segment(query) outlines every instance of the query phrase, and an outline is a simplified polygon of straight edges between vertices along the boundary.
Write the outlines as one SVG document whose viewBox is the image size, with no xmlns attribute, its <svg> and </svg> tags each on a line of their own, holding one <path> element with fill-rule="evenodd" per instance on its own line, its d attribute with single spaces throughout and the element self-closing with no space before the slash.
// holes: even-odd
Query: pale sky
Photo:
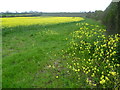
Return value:
<svg viewBox="0 0 120 90">
<path fill-rule="evenodd" d="M 111 3 L 112 0 L 1 0 L 0 5 L 0 12 L 3 12 L 8 11 L 12 12 L 19 11 L 17 12 L 32 11 L 47 12 L 73 12 L 88 11 L 103 10 L 105 10 L 107 6 Z"/>
</svg>

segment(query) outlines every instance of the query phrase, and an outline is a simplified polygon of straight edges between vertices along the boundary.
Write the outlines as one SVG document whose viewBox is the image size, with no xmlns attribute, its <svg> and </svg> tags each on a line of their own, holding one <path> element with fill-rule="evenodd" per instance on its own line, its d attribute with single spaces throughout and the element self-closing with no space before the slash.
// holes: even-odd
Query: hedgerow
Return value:
<svg viewBox="0 0 120 90">
<path fill-rule="evenodd" d="M 78 74 L 75 76 L 77 77 L 79 82 L 80 77 L 81 79 L 80 73 L 85 73 L 83 74 L 87 76 L 86 79 L 86 87 L 94 87 L 109 88 L 113 88 L 120 87 L 120 76 L 119 78 L 120 73 L 119 68 L 120 70 L 120 60 L 119 62 L 120 52 L 119 48 L 120 44 L 120 36 L 119 34 L 111 35 L 105 35 L 106 30 L 102 28 L 98 25 L 92 25 L 88 23 L 79 23 L 75 24 L 80 26 L 80 29 L 75 31 L 72 33 L 71 34 L 72 37 L 68 45 L 68 48 L 62 52 L 64 52 L 63 58 L 64 58 L 69 61 L 67 63 L 67 69 L 68 67 L 69 71 L 73 71 L 71 72 L 74 73 Z"/>
</svg>

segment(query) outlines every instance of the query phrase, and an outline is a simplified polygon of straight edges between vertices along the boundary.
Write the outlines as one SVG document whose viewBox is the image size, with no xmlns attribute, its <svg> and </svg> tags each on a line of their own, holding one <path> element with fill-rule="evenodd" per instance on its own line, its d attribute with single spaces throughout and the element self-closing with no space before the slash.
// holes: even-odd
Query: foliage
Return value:
<svg viewBox="0 0 120 90">
<path fill-rule="evenodd" d="M 3 41 L 2 45 L 3 49 L 2 56 L 3 60 L 2 65 L 2 82 L 3 88 L 81 88 L 89 88 L 98 87 L 103 88 L 107 87 L 111 88 L 119 87 L 120 80 L 119 76 L 120 62 L 120 49 L 119 50 L 120 42 L 119 44 L 120 38 L 118 34 L 109 36 L 104 35 L 106 30 L 100 25 L 95 21 L 88 19 L 79 18 L 73 17 L 28 17 L 19 18 L 6 18 L 2 19 L 3 21 L 2 32 L 3 30 L 2 37 L 3 35 L 2 41 Z"/>
<path fill-rule="evenodd" d="M 96 10 L 95 12 L 88 12 L 86 16 L 87 18 L 91 18 L 97 20 L 97 21 L 101 21 L 103 17 L 104 12 L 100 10 Z"/>
<path fill-rule="evenodd" d="M 111 35 L 112 32 L 112 34 L 119 33 L 119 28 L 118 27 L 120 22 L 118 22 L 119 16 L 118 18 L 119 11 L 118 6 L 118 2 L 112 2 L 107 8 L 104 12 L 103 19 L 102 20 L 103 24 L 107 26 L 107 29 Z"/>
<path fill-rule="evenodd" d="M 80 29 L 71 33 L 72 37 L 72 38 L 69 44 L 68 45 L 68 49 L 63 51 L 65 53 L 63 57 L 68 60 L 67 64 L 69 69 L 69 73 L 72 69 L 72 74 L 74 71 L 77 75 L 76 76 L 78 79 L 78 81 L 81 77 L 81 73 L 85 73 L 83 74 L 86 75 L 86 84 L 87 82 L 86 87 L 92 87 L 109 88 L 113 88 L 120 87 L 120 73 L 119 71 L 120 67 L 119 56 L 120 52 L 119 49 L 120 39 L 120 35 L 118 34 L 114 35 L 106 36 L 104 34 L 106 30 L 102 28 L 98 25 L 92 25 L 89 23 L 78 23 L 75 25 L 80 26 Z"/>
</svg>

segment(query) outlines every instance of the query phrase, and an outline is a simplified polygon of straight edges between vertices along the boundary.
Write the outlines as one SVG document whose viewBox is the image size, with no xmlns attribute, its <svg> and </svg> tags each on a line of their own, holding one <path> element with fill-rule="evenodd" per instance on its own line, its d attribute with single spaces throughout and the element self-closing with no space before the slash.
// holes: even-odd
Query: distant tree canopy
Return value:
<svg viewBox="0 0 120 90">
<path fill-rule="evenodd" d="M 96 12 L 88 12 L 86 16 L 88 18 L 92 18 L 96 20 L 101 20 L 103 15 L 103 11 L 99 10 L 94 11 Z"/>
</svg>

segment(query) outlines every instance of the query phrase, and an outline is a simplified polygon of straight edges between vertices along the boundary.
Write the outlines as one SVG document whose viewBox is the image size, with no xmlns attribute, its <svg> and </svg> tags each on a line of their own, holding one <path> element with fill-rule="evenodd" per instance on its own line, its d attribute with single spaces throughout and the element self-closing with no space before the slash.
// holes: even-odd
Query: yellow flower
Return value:
<svg viewBox="0 0 120 90">
<path fill-rule="evenodd" d="M 55 77 L 58 78 L 58 76 Z"/>
<path fill-rule="evenodd" d="M 79 63 L 76 64 L 79 65 Z"/>
<path fill-rule="evenodd" d="M 79 70 L 75 69 L 74 71 L 77 72 Z"/>
<path fill-rule="evenodd" d="M 54 64 L 52 67 L 53 68 L 55 68 Z"/>
<path fill-rule="evenodd" d="M 107 77 L 104 78 L 107 80 L 109 80 L 109 78 Z"/>
<path fill-rule="evenodd" d="M 109 61 L 110 60 L 106 60 L 107 64 Z"/>
<path fill-rule="evenodd" d="M 80 80 L 80 78 L 77 79 Z"/>
<path fill-rule="evenodd" d="M 103 44 L 105 45 L 101 45 L 104 47 L 106 47 L 106 44 Z"/>
<path fill-rule="evenodd" d="M 114 58 L 111 60 L 116 60 Z"/>
<path fill-rule="evenodd" d="M 76 63 L 73 64 L 76 66 Z"/>
<path fill-rule="evenodd" d="M 50 68 L 51 66 L 52 65 L 47 66 Z"/>
<path fill-rule="evenodd" d="M 113 49 L 113 47 L 110 48 Z"/>
<path fill-rule="evenodd" d="M 89 25 L 87 22 L 86 25 Z"/>
<path fill-rule="evenodd" d="M 103 79 L 104 77 L 104 75 L 102 75 L 100 79 Z"/>
<path fill-rule="evenodd" d="M 114 76 L 116 75 L 116 72 L 108 72 Z"/>
<path fill-rule="evenodd" d="M 118 68 L 120 65 L 120 64 L 117 64 Z"/>
<path fill-rule="evenodd" d="M 89 82 L 89 79 L 87 77 L 86 82 Z"/>
<path fill-rule="evenodd" d="M 90 61 L 90 59 L 87 60 Z"/>
<path fill-rule="evenodd" d="M 100 84 L 104 84 L 105 82 L 105 80 L 103 78 L 100 82 Z"/>
<path fill-rule="evenodd" d="M 95 76 L 94 73 L 90 76 L 93 77 Z"/>
<path fill-rule="evenodd" d="M 93 86 L 96 86 L 96 84 L 93 84 Z"/>
<path fill-rule="evenodd" d="M 107 75 L 110 76 L 110 74 Z"/>
<path fill-rule="evenodd" d="M 99 72 L 99 69 L 96 70 Z"/>
<path fill-rule="evenodd" d="M 80 71 L 80 69 L 77 70 Z"/>
</svg>

